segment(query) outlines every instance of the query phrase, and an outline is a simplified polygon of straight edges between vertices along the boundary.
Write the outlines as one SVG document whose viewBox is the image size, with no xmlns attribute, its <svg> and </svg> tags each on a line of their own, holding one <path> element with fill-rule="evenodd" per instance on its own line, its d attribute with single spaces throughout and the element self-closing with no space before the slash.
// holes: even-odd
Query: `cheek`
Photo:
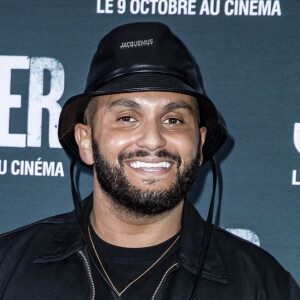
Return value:
<svg viewBox="0 0 300 300">
<path fill-rule="evenodd" d="M 125 150 L 130 151 L 131 147 L 134 143 L 136 136 L 128 132 L 118 130 L 114 129 L 104 129 L 99 131 L 95 138 L 99 146 L 98 146 L 101 153 L 111 162 L 117 164 L 118 162 L 118 158 L 119 154 Z"/>
<path fill-rule="evenodd" d="M 182 160 L 182 165 L 184 165 L 188 164 L 191 160 L 195 158 L 196 155 L 198 150 L 199 140 L 199 135 L 190 133 L 189 134 L 185 133 L 186 134 L 178 135 L 171 139 L 169 145 L 172 145 L 171 151 L 173 151 L 177 152 L 180 156 Z"/>
</svg>

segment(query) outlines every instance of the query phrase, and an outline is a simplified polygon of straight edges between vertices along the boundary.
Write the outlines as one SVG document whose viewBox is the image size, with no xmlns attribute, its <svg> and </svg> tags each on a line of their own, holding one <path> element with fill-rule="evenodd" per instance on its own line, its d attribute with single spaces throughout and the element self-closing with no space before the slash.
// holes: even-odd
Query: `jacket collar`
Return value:
<svg viewBox="0 0 300 300">
<path fill-rule="evenodd" d="M 61 218 L 61 224 L 56 232 L 49 242 L 43 247 L 39 256 L 35 259 L 34 263 L 47 263 L 60 261 L 85 248 L 85 246 L 80 227 L 77 220 L 75 212 L 64 214 Z M 205 223 L 198 213 L 196 209 L 186 200 L 184 205 L 182 222 L 182 226 L 180 243 L 179 264 L 184 268 L 195 275 L 197 272 L 198 262 L 200 254 L 204 228 Z M 223 283 L 227 283 L 228 282 L 225 270 L 218 249 L 216 248 L 212 238 L 210 242 L 209 250 L 206 259 L 202 276 L 207 279 Z M 93 203 L 93 196 L 91 193 L 82 203 L 82 207 L 84 214 L 84 218 L 88 219 Z"/>
<path fill-rule="evenodd" d="M 181 265 L 192 273 L 196 275 L 198 267 L 199 260 L 204 231 L 205 223 L 197 211 L 192 204 L 185 200 L 183 212 L 182 223 L 182 227 L 181 250 L 179 254 L 179 257 Z M 219 249 L 215 245 L 213 238 L 213 232 L 212 237 L 210 241 L 209 247 L 204 266 L 202 277 L 222 283 L 228 283 L 228 281 L 224 266 L 219 253 Z"/>
</svg>

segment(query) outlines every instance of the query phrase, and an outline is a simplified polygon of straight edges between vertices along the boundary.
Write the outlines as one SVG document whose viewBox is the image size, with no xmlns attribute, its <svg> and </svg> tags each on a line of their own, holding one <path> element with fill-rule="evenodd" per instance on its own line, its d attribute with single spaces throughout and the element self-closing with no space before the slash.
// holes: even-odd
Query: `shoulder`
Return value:
<svg viewBox="0 0 300 300">
<path fill-rule="evenodd" d="M 253 271 L 259 269 L 269 270 L 273 269 L 281 273 L 284 269 L 282 267 L 271 254 L 264 250 L 260 247 L 225 230 L 213 224 L 211 239 L 209 248 L 217 252 L 220 256 L 224 265 L 231 270 L 235 268 L 242 267 L 246 270 L 249 269 Z M 194 206 L 186 201 L 183 219 L 188 226 L 184 225 L 189 229 L 189 234 L 191 234 L 195 237 L 199 236 L 199 232 L 203 232 L 205 223 Z"/>
<path fill-rule="evenodd" d="M 81 235 L 80 230 L 75 211 L 70 212 L 46 218 L 36 222 L 6 233 L 0 235 L 0 267 L 5 257 L 6 262 L 9 259 L 14 260 L 18 259 L 18 256 L 27 257 L 30 259 L 47 249 L 59 249 L 56 251 L 66 252 L 71 249 L 71 246 L 78 247 L 77 241 Z M 92 194 L 81 202 L 82 209 L 88 214 L 92 206 Z"/>
<path fill-rule="evenodd" d="M 261 264 L 263 264 L 265 268 L 269 268 L 278 269 L 277 271 L 283 270 L 282 266 L 281 266 L 273 256 L 262 248 L 223 229 L 214 225 L 213 229 L 212 238 L 213 242 L 219 250 L 223 257 L 224 261 L 232 263 L 236 260 L 239 261 L 241 260 L 249 264 L 251 263 L 251 266 L 255 266 L 260 267 Z"/>
<path fill-rule="evenodd" d="M 244 295 L 244 298 L 240 295 L 242 299 L 248 299 L 249 293 L 255 294 L 260 293 L 260 298 L 267 294 L 270 299 L 300 299 L 300 291 L 295 281 L 290 274 L 280 264 L 272 255 L 260 247 L 241 238 L 217 226 L 213 226 L 212 233 L 204 267 L 204 272 L 209 275 L 205 277 L 221 282 L 219 278 L 225 279 L 221 281 L 225 283 L 223 293 L 230 291 L 234 293 L 238 291 Z M 187 241 L 200 245 L 194 241 L 199 239 L 199 232 L 203 232 L 205 223 L 195 208 L 190 204 L 186 202 L 183 218 L 185 222 L 185 226 L 188 230 L 188 234 L 192 237 Z"/>
<path fill-rule="evenodd" d="M 216 247 L 227 272 L 230 281 L 244 283 L 248 283 L 248 286 L 254 286 L 259 287 L 263 290 L 276 291 L 285 299 L 298 299 L 300 293 L 299 288 L 292 277 L 271 254 L 260 247 L 235 235 L 232 234 L 221 228 L 214 226 L 212 236 L 212 241 L 213 247 Z"/>
<path fill-rule="evenodd" d="M 45 219 L 1 235 L 0 238 L 0 299 L 21 299 L 24 293 L 26 299 L 44 299 L 43 295 L 49 299 L 59 299 L 58 292 L 52 287 L 59 287 L 65 278 L 71 278 L 75 270 L 81 274 L 77 277 L 75 276 L 73 281 L 81 277 L 82 264 L 77 255 L 78 251 L 84 247 L 80 229 L 75 213 L 67 213 Z M 57 274 L 61 274 L 58 278 Z"/>
<path fill-rule="evenodd" d="M 43 219 L 38 221 L 8 232 L 0 234 L 0 265 L 3 260 L 8 254 L 12 254 L 16 255 L 16 252 L 21 252 L 25 250 L 25 248 L 33 248 L 35 247 L 40 250 L 40 244 L 41 246 L 45 243 L 58 231 L 62 224 L 69 222 L 72 218 L 72 213 L 66 213 Z"/>
</svg>

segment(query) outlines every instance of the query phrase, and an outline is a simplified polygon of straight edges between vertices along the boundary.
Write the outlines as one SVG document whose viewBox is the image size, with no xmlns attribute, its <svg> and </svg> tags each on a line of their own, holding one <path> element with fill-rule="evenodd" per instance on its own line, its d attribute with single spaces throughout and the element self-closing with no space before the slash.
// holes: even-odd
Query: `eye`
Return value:
<svg viewBox="0 0 300 300">
<path fill-rule="evenodd" d="M 176 118 L 169 118 L 167 119 L 163 122 L 164 124 L 175 125 L 182 123 L 184 123 L 182 121 Z"/>
<path fill-rule="evenodd" d="M 119 117 L 118 121 L 127 122 L 135 122 L 136 120 L 132 117 L 128 116 L 124 116 L 120 118 Z"/>
</svg>

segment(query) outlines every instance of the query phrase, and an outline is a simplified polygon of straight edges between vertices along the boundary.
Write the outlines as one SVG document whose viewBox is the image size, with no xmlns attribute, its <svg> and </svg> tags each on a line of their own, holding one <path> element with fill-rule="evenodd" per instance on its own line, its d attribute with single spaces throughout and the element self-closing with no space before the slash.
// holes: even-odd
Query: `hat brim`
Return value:
<svg viewBox="0 0 300 300">
<path fill-rule="evenodd" d="M 205 126 L 207 130 L 206 140 L 202 150 L 204 163 L 211 159 L 217 151 L 221 148 L 225 141 L 227 134 L 225 127 L 222 124 L 215 107 L 209 98 L 203 95 L 202 91 L 198 91 L 189 85 L 181 78 L 162 73 L 140 72 L 117 77 L 106 83 L 96 90 L 77 95 L 70 98 L 64 105 L 60 115 L 58 131 L 59 140 L 66 153 L 74 159 L 83 163 L 80 157 L 78 147 L 75 140 L 74 131 L 76 124 L 84 122 L 84 113 L 89 103 L 93 97 L 101 95 L 135 92 L 140 91 L 168 91 L 191 95 L 196 97 L 198 101 L 198 105 L 200 116 L 200 126 Z"/>
</svg>

